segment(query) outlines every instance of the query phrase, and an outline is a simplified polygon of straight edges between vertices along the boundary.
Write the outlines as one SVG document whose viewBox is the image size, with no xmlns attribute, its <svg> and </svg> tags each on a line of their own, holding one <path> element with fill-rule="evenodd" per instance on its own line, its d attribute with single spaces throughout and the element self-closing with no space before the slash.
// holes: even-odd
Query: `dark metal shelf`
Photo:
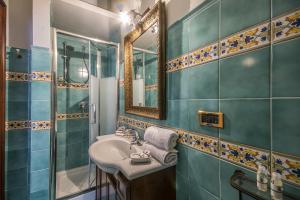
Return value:
<svg viewBox="0 0 300 200">
<path fill-rule="evenodd" d="M 245 175 L 246 174 L 239 170 L 236 170 L 232 176 L 231 177 L 230 182 L 231 186 L 239 191 L 239 200 L 242 200 L 242 195 L 243 193 L 257 200 L 272 200 L 269 186 L 268 189 L 266 192 L 261 191 L 257 189 L 256 181 L 251 179 Z M 299 198 L 293 196 L 285 192 L 283 192 L 283 200 L 299 200 Z"/>
</svg>

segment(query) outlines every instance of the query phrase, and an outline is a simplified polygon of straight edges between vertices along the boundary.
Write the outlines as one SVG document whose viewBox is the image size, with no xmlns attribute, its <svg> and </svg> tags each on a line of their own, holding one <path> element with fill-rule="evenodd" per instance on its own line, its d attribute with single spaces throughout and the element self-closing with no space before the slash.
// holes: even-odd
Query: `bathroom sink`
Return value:
<svg viewBox="0 0 300 200">
<path fill-rule="evenodd" d="M 120 137 L 112 135 L 105 135 L 107 136 L 103 136 L 97 137 L 98 141 L 91 145 L 89 149 L 89 154 L 91 159 L 95 162 L 98 167 L 104 171 L 104 172 L 113 174 L 114 173 L 119 170 L 118 169 L 119 163 L 127 159 L 129 159 L 130 154 L 133 153 L 137 152 L 139 150 L 136 146 L 130 145 L 130 143 L 127 139 Z"/>
</svg>

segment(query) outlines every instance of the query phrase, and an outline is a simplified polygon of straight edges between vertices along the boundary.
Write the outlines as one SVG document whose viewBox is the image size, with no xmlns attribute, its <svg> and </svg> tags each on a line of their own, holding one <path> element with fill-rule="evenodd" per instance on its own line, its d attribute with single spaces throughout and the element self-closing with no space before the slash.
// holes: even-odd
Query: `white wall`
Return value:
<svg viewBox="0 0 300 200">
<path fill-rule="evenodd" d="M 9 40 L 8 45 L 12 47 L 23 48 L 30 48 L 33 39 L 32 32 L 32 0 L 9 0 L 8 15 L 9 19 L 9 23 L 8 27 L 9 31 Z"/>
<path fill-rule="evenodd" d="M 33 45 L 43 47 L 50 48 L 50 0 L 33 0 L 33 7 L 32 11 L 33 15 L 32 20 L 33 18 Z"/>
</svg>

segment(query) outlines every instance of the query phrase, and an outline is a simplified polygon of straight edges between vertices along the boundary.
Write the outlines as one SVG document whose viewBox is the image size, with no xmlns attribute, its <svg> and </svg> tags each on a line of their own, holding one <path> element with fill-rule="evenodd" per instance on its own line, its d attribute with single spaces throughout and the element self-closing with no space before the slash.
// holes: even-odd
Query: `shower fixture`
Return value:
<svg viewBox="0 0 300 200">
<path fill-rule="evenodd" d="M 88 83 L 89 79 L 89 67 L 87 63 L 86 62 L 85 53 L 86 55 L 86 48 L 83 44 L 82 49 L 82 58 L 84 66 L 82 68 L 82 72 L 85 67 L 85 70 L 87 75 L 87 79 L 84 81 L 75 81 L 71 79 L 70 74 L 70 67 L 71 54 L 76 51 L 75 50 L 73 46 L 65 44 L 67 43 L 65 42 L 63 42 L 63 49 L 64 53 L 62 56 L 63 62 L 64 60 L 63 69 L 63 81 L 67 83 L 84 83 L 84 84 Z"/>
</svg>

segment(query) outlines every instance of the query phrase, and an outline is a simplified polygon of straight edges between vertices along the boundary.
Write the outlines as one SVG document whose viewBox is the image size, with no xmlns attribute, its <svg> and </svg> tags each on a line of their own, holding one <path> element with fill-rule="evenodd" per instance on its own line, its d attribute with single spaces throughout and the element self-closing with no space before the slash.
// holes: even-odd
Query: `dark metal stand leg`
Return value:
<svg viewBox="0 0 300 200">
<path fill-rule="evenodd" d="M 107 175 L 106 176 L 106 192 L 107 198 L 105 199 L 109 200 L 109 188 L 110 186 Z"/>
<path fill-rule="evenodd" d="M 239 200 L 240 200 L 244 199 L 242 197 L 242 193 L 243 192 L 239 191 Z"/>
</svg>

